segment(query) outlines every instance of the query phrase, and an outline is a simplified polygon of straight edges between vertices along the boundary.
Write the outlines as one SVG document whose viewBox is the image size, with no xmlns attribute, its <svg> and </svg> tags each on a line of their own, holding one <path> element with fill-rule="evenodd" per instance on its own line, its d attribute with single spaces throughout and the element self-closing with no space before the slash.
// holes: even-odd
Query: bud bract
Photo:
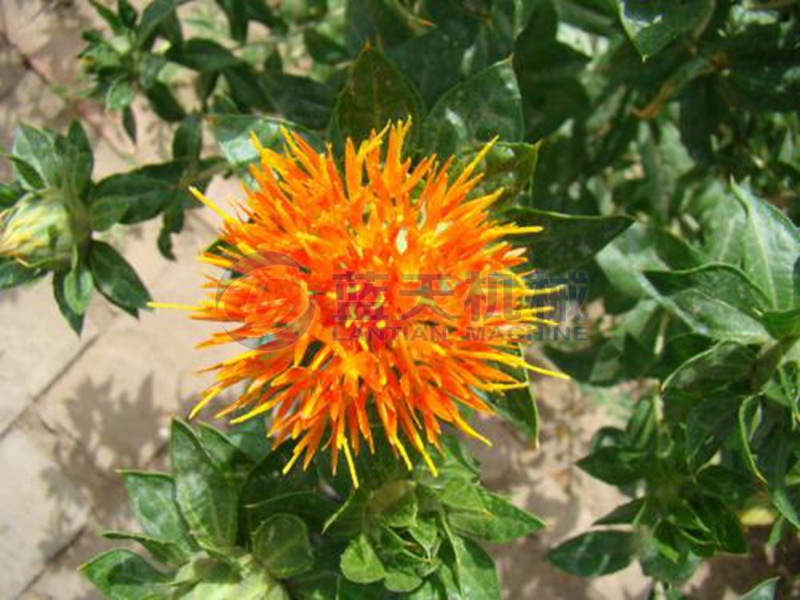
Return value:
<svg viewBox="0 0 800 600">
<path fill-rule="evenodd" d="M 0 213 L 0 257 L 10 257 L 27 266 L 36 267 L 53 268 L 69 262 L 76 242 L 73 219 L 67 206 L 56 199 L 29 194 L 21 199 L 13 206 Z"/>
</svg>

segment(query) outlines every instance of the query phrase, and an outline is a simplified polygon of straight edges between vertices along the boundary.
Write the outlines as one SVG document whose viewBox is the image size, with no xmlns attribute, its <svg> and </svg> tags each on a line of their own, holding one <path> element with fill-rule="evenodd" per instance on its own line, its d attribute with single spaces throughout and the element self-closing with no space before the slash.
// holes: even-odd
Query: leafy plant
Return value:
<svg viewBox="0 0 800 600">
<path fill-rule="evenodd" d="M 505 542 L 543 528 L 543 522 L 478 484 L 476 462 L 450 437 L 438 462 L 442 476 L 435 478 L 421 465 L 409 475 L 385 445 L 377 444 L 375 456 L 365 456 L 359 465 L 365 484 L 353 491 L 345 480 L 322 468 L 282 475 L 286 454 L 282 449 L 267 451 L 263 421 L 225 433 L 204 424 L 195 429 L 181 421 L 173 421 L 170 444 L 171 474 L 123 471 L 130 504 L 144 532 L 140 533 L 106 531 L 105 538 L 137 542 L 160 566 L 127 549 L 116 549 L 101 554 L 82 567 L 84 575 L 108 597 L 322 599 L 326 598 L 393 597 L 399 593 L 411 598 L 500 598 L 499 585 L 493 561 L 478 541 Z"/>
<path fill-rule="evenodd" d="M 119 115 L 131 140 L 138 140 L 135 105 L 140 96 L 159 118 L 176 124 L 172 160 L 92 182 L 92 151 L 79 124 L 64 135 L 21 125 L 10 156 L 16 179 L 0 188 L 3 217 L 0 287 L 7 288 L 53 274 L 56 301 L 77 332 L 94 288 L 134 315 L 149 300 L 146 290 L 128 264 L 102 237 L 109 228 L 162 217 L 161 252 L 171 257 L 171 236 L 182 231 L 189 184 L 201 188 L 217 173 L 244 176 L 257 157 L 251 133 L 267 148 L 281 150 L 281 127 L 298 132 L 320 152 L 329 143 L 341 161 L 347 138 L 364 139 L 391 120 L 413 118 L 408 149 L 415 159 L 433 153 L 464 166 L 496 135 L 500 139 L 482 161 L 478 193 L 504 188 L 495 216 L 526 226 L 544 226 L 544 232 L 515 240 L 527 249 L 544 287 L 568 284 L 556 301 L 594 306 L 585 342 L 547 342 L 542 350 L 553 363 L 580 383 L 608 387 L 635 381 L 641 391 L 625 427 L 600 429 L 580 468 L 630 497 L 593 529 L 552 549 L 548 560 L 569 573 L 586 577 L 613 573 L 636 561 L 653 581 L 651 597 L 676 598 L 701 561 L 720 553 L 746 554 L 752 514 L 771 525 L 770 545 L 796 537 L 800 494 L 798 307 L 800 290 L 797 117 L 799 32 L 797 3 L 724 0 L 483 0 L 465 3 L 437 0 L 236 1 L 195 3 L 155 0 L 139 12 L 126 0 L 92 3 L 108 27 L 86 32 L 81 59 L 90 84 L 85 93 Z M 283 479 L 281 454 L 253 450 L 262 434 L 194 432 L 180 422 L 173 427 L 173 476 L 126 475 L 134 508 L 145 479 L 160 490 L 175 530 L 160 529 L 162 512 L 138 513 L 146 534 L 137 538 L 165 568 L 159 570 L 127 551 L 114 551 L 88 564 L 85 573 L 111 597 L 223 594 L 286 597 L 497 597 L 497 580 L 489 560 L 474 538 L 500 542 L 536 530 L 538 522 L 477 485 L 475 467 L 451 441 L 437 480 L 416 466 L 412 477 L 395 471 L 394 456 L 363 461 L 367 484 L 355 491 L 321 467 Z M 528 389 L 487 395 L 494 409 L 535 442 L 539 415 Z M 766 581 L 745 597 L 770 597 L 787 582 Z"/>
<path fill-rule="evenodd" d="M 735 3 L 620 3 L 623 38 L 617 24 L 597 29 L 556 2 L 550 18 L 581 28 L 592 42 L 608 41 L 572 79 L 586 91 L 584 111 L 571 128 L 561 128 L 540 154 L 534 204 L 566 211 L 603 213 L 624 206 L 638 221 L 583 267 L 593 277 L 590 295 L 602 301 L 606 313 L 591 326 L 586 344 L 553 343 L 544 349 L 553 362 L 579 381 L 603 387 L 638 379 L 649 384 L 625 428 L 602 429 L 596 433 L 592 452 L 577 464 L 588 474 L 620 489 L 632 499 L 596 523 L 604 527 L 569 540 L 551 551 L 549 561 L 571 573 L 584 576 L 614 573 L 638 558 L 644 572 L 654 578 L 653 596 L 665 591 L 675 595 L 703 559 L 718 553 L 748 553 L 746 525 L 752 514 L 766 510 L 773 528 L 770 545 L 797 529 L 798 400 L 797 301 L 800 236 L 795 225 L 778 209 L 796 185 L 796 174 L 782 164 L 798 164 L 794 148 L 781 145 L 795 118 L 782 94 L 796 88 L 796 61 L 789 58 L 789 47 L 797 38 L 796 9 L 751 9 Z M 756 94 L 751 82 L 775 77 L 769 94 Z M 581 148 L 568 163 L 556 159 L 567 148 Z M 633 67 L 637 52 L 647 59 L 645 68 Z"/>
<path fill-rule="evenodd" d="M 96 288 L 112 303 L 134 315 L 149 301 L 149 294 L 133 269 L 113 247 L 102 241 L 93 239 L 93 232 L 104 228 L 103 196 L 97 192 L 103 185 L 92 183 L 93 158 L 91 146 L 81 125 L 75 121 L 66 135 L 22 125 L 18 128 L 11 154 L 6 157 L 14 164 L 15 181 L 2 187 L 4 201 L 2 241 L 0 245 L 0 288 L 4 289 L 38 279 L 52 272 L 54 295 L 60 310 L 75 331 L 80 333 L 92 292 Z"/>
</svg>

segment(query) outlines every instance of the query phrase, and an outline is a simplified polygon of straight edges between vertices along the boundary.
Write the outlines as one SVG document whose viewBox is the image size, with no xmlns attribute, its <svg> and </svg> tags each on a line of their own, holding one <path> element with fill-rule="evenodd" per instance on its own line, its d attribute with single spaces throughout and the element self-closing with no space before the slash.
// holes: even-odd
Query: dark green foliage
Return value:
<svg viewBox="0 0 800 600">
<path fill-rule="evenodd" d="M 363 486 L 341 495 L 331 490 L 339 489 L 341 477 L 322 467 L 305 471 L 298 467 L 287 476 L 281 472 L 289 456 L 284 450 L 270 451 L 264 437 L 264 423 L 257 420 L 227 434 L 203 424 L 198 431 L 181 421 L 173 421 L 170 448 L 172 474 L 123 472 L 130 503 L 144 533 L 106 532 L 106 538 L 137 542 L 160 566 L 156 567 L 136 553 L 118 549 L 98 556 L 82 567 L 85 576 L 109 598 L 191 598 L 348 599 L 356 597 L 398 597 L 398 593 L 422 597 L 432 589 L 457 598 L 500 598 L 494 562 L 475 540 L 506 542 L 543 528 L 540 520 L 480 486 L 473 461 L 462 452 L 454 438 L 446 438 L 446 452 L 435 461 L 442 474 L 435 478 L 423 463 L 409 472 L 384 441 L 376 444 L 376 455 L 363 455 L 355 462 Z"/>
</svg>

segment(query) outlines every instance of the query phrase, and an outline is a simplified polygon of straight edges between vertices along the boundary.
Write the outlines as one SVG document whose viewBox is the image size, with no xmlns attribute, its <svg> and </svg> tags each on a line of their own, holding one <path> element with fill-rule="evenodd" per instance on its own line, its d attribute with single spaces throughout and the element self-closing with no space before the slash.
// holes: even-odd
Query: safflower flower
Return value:
<svg viewBox="0 0 800 600">
<path fill-rule="evenodd" d="M 525 308 L 527 297 L 553 291 L 528 289 L 523 274 L 513 270 L 525 263 L 524 249 L 514 249 L 504 237 L 541 230 L 497 221 L 487 212 L 502 194 L 502 188 L 471 199 L 470 194 L 483 177 L 475 171 L 493 144 L 489 143 L 452 179 L 453 159 L 441 164 L 436 156 L 425 157 L 414 166 L 402 153 L 411 122 L 392 124 L 357 145 L 351 140 L 346 141 L 343 173 L 336 164 L 331 148 L 320 154 L 296 134 L 283 131 L 285 147 L 283 154 L 264 147 L 253 136 L 261 161 L 250 168 L 255 185 L 245 186 L 246 200 L 232 217 L 195 189 L 195 196 L 218 213 L 224 221 L 217 250 L 204 252 L 200 260 L 226 271 L 221 277 L 209 277 L 207 298 L 196 306 L 156 305 L 190 310 L 194 319 L 223 322 L 231 328 L 212 336 L 203 346 L 241 342 L 251 350 L 211 367 L 217 378 L 191 413 L 192 417 L 225 389 L 244 383 L 244 393 L 217 413 L 217 417 L 233 415 L 233 424 L 271 413 L 269 433 L 277 445 L 293 439 L 293 456 L 283 471 L 287 473 L 302 455 L 305 469 L 319 448 L 330 448 L 334 472 L 343 452 L 355 487 L 359 486 L 353 456 L 359 453 L 362 441 L 374 451 L 374 434 L 368 413 L 372 407 L 396 456 L 411 468 L 407 445 L 418 451 L 435 475 L 436 469 L 426 446 L 440 447 L 443 422 L 489 444 L 462 416 L 459 405 L 484 413 L 492 412 L 484 394 L 528 385 L 509 375 L 509 369 L 526 369 L 562 376 L 529 364 L 519 355 L 514 335 L 473 336 L 478 327 L 498 332 L 551 323 L 536 316 L 546 308 Z M 494 293 L 491 310 L 475 311 L 480 283 Z M 430 327 L 431 335 L 396 335 L 416 327 Z"/>
</svg>

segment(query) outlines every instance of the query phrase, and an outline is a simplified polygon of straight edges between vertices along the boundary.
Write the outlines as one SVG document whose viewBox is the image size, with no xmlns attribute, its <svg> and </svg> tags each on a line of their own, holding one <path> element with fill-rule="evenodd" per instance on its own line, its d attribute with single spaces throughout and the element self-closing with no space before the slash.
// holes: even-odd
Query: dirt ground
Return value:
<svg viewBox="0 0 800 600">
<path fill-rule="evenodd" d="M 168 422 L 172 415 L 184 415 L 206 382 L 194 372 L 215 357 L 192 349 L 210 329 L 169 312 L 147 313 L 138 322 L 96 300 L 91 306 L 85 333 L 79 340 L 58 315 L 49 285 L 43 282 L 33 287 L 0 293 L 0 329 L 4 334 L 0 354 L 0 551 L 5 560 L 0 575 L 0 598 L 79 600 L 99 597 L 80 577 L 75 569 L 92 555 L 110 546 L 98 537 L 103 529 L 132 527 L 117 469 L 162 465 Z M 615 490 L 590 479 L 571 465 L 585 453 L 591 434 L 601 426 L 620 422 L 624 409 L 623 395 L 587 393 L 574 384 L 545 380 L 536 384 L 542 420 L 541 447 L 536 451 L 496 419 L 480 423 L 495 447 L 476 447 L 487 486 L 511 494 L 515 502 L 546 519 L 549 529 L 520 543 L 495 548 L 506 599 L 610 600 L 647 598 L 648 583 L 636 564 L 610 577 L 589 580 L 566 576 L 541 560 L 548 547 L 585 529 L 623 500 Z M 87 125 L 95 148 L 95 179 L 163 157 L 170 134 L 140 104 L 135 106 L 142 136 L 136 148 L 123 135 L 119 115 L 107 115 L 98 107 L 77 98 L 80 79 L 76 54 L 82 46 L 79 31 L 89 25 L 99 25 L 86 1 L 0 0 L 0 143 L 9 148 L 16 122 L 60 128 L 78 116 Z M 159 301 L 192 302 L 202 281 L 193 256 L 212 239 L 219 220 L 203 208 L 190 214 L 186 231 L 178 238 L 175 263 L 166 262 L 156 251 L 157 223 L 141 226 L 130 234 L 110 233 Z M 698 599 L 734 598 L 774 571 L 774 558 L 762 552 L 752 559 L 724 558 L 705 568 L 692 586 Z M 224 201 L 238 192 L 232 182 L 214 181 L 209 195 Z"/>
</svg>

